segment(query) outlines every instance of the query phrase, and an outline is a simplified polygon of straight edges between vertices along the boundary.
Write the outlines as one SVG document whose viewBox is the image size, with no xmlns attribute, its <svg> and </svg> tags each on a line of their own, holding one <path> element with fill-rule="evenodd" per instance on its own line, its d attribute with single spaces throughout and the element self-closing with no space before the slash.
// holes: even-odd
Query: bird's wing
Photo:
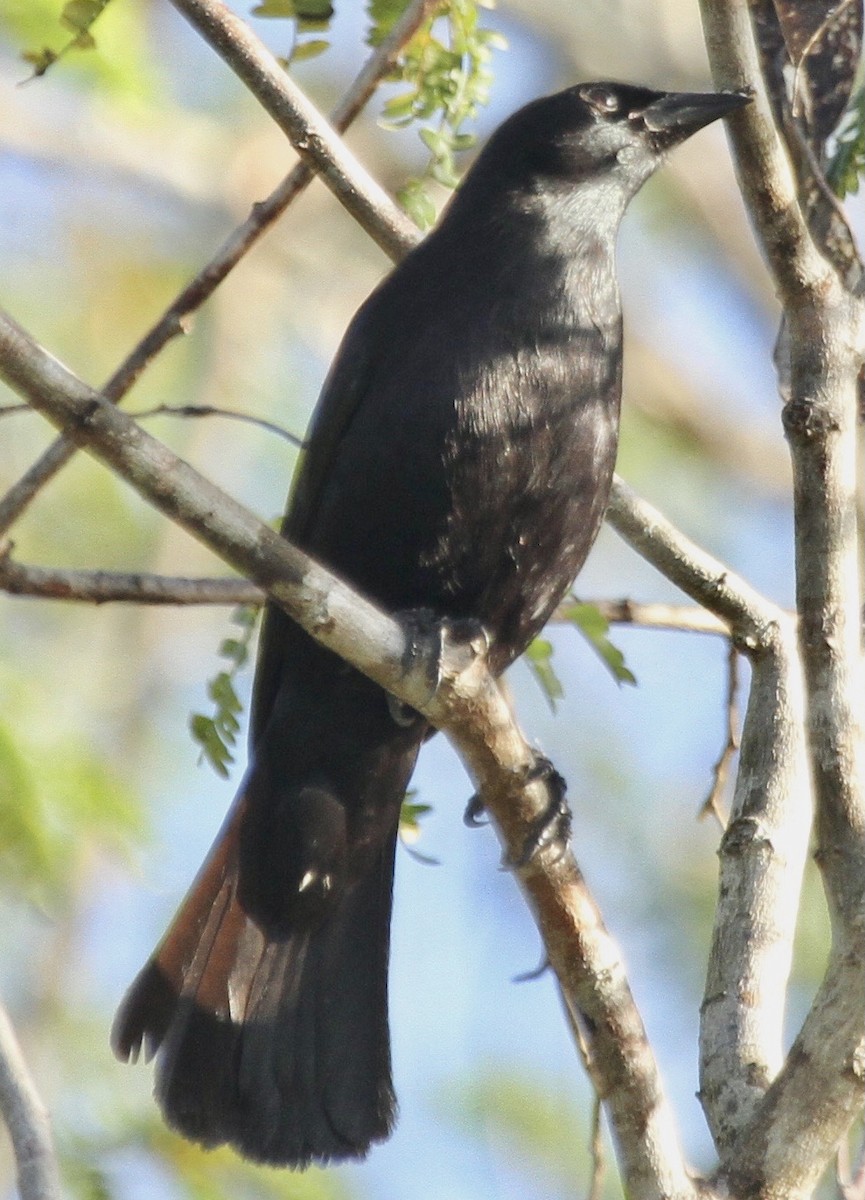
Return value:
<svg viewBox="0 0 865 1200">
<path fill-rule="evenodd" d="M 350 323 L 326 378 L 318 401 L 312 416 L 293 480 L 282 533 L 289 540 L 303 543 L 309 531 L 319 498 L 329 473 L 340 442 L 363 403 L 372 356 L 372 330 L 376 323 L 376 301 L 378 292 L 374 292 L 360 308 Z"/>
<path fill-rule="evenodd" d="M 324 384 L 311 420 L 292 482 L 286 513 L 281 528 L 282 535 L 302 548 L 308 548 L 318 504 L 343 438 L 362 405 L 366 393 L 372 361 L 373 330 L 377 323 L 376 291 L 360 308 L 350 323 Z M 260 639 L 251 713 L 251 739 L 253 745 L 267 725 L 283 678 L 285 650 L 291 646 L 299 631 L 280 609 L 267 605 Z"/>
</svg>

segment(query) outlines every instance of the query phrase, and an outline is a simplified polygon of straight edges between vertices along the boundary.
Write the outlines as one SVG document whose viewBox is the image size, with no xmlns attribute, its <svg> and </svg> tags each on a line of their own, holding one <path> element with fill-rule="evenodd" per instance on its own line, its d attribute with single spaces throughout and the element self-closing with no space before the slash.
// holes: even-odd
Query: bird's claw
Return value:
<svg viewBox="0 0 865 1200">
<path fill-rule="evenodd" d="M 542 755 L 537 755 L 534 764 L 526 771 L 524 782 L 526 786 L 537 781 L 543 781 L 547 788 L 549 802 L 546 808 L 534 822 L 518 856 L 509 858 L 505 864 L 509 868 L 518 870 L 526 866 L 541 850 L 553 845 L 558 849 L 557 860 L 565 853 L 570 840 L 572 816 L 566 800 L 566 781 L 549 759 Z"/>
<path fill-rule="evenodd" d="M 520 973 L 512 978 L 512 983 L 521 983 L 534 981 L 542 977 L 551 967 L 551 963 L 547 954 L 544 955 L 540 963 L 534 968 L 525 972 Z"/>
<path fill-rule="evenodd" d="M 477 792 L 472 795 L 467 803 L 463 816 L 463 820 L 465 825 L 470 828 L 479 828 L 487 824 L 487 821 L 480 819 L 485 810 L 485 807 L 480 793 Z"/>
</svg>

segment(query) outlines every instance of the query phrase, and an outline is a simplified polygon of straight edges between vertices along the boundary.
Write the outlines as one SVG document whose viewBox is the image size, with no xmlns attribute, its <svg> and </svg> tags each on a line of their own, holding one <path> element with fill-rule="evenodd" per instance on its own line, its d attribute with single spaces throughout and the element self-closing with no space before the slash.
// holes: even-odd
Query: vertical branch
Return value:
<svg viewBox="0 0 865 1200">
<path fill-rule="evenodd" d="M 722 1159 L 754 1113 L 754 1109 L 781 1068 L 785 1002 L 811 817 L 808 761 L 805 747 L 803 686 L 792 623 L 785 620 L 767 631 L 764 647 L 751 653 L 752 677 L 731 816 L 719 847 L 720 867 L 719 890 L 700 1026 L 700 1097 Z"/>
<path fill-rule="evenodd" d="M 865 977 L 865 733 L 862 714 L 865 692 L 860 624 L 859 548 L 861 537 L 857 508 L 857 380 L 862 360 L 863 302 L 818 250 L 801 209 L 789 159 L 774 125 L 746 3 L 742 0 L 702 0 L 703 22 L 715 80 L 718 87 L 754 86 L 757 102 L 728 123 L 743 193 L 783 305 L 789 336 L 785 341 L 790 364 L 781 364 L 791 389 L 782 415 L 793 464 L 797 608 L 799 613 L 799 647 L 804 671 L 807 732 L 815 794 L 817 855 L 832 916 L 833 936 L 829 966 L 814 1003 L 782 1069 L 726 1156 L 727 1175 L 737 1195 L 808 1196 L 841 1136 L 860 1107 L 865 1089 L 865 1039 L 863 1035 L 862 982 Z"/>
<path fill-rule="evenodd" d="M 616 480 L 607 519 L 632 546 L 690 596 L 729 622 L 735 645 L 752 663 L 752 683 L 742 736 L 739 770 L 730 822 L 721 844 L 721 883 L 701 1025 L 701 1097 L 717 1146 L 723 1154 L 749 1120 L 780 1066 L 785 992 L 795 931 L 799 890 L 809 833 L 809 780 L 804 738 L 802 687 L 793 631 L 788 617 L 674 529 L 659 513 Z"/>
<path fill-rule="evenodd" d="M 16 1162 L 18 1185 L 21 1200 L 60 1200 L 61 1193 L 59 1173 L 53 1145 L 48 1115 L 34 1084 L 5 1008 L 0 1004 L 0 1110 L 10 1135 Z"/>
</svg>

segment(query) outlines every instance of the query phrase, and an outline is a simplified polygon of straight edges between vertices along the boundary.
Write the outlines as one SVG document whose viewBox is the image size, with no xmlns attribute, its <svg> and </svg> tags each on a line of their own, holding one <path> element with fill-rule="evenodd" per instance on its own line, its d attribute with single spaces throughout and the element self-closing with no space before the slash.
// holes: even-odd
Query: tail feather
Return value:
<svg viewBox="0 0 865 1200">
<path fill-rule="evenodd" d="M 239 832 L 244 809 L 242 798 L 232 809 L 210 855 L 161 945 L 132 985 L 116 1017 L 112 1033 L 113 1050 L 122 1060 L 157 1054 L 155 1094 L 171 1127 L 208 1147 L 228 1142 L 251 1160 L 293 1166 L 363 1156 L 373 1142 L 387 1138 L 395 1119 L 387 1021 L 387 968 L 395 835 L 387 839 L 370 871 L 346 889 L 335 909 L 320 923 L 279 934 L 264 933 L 245 911 L 238 896 Z"/>
</svg>

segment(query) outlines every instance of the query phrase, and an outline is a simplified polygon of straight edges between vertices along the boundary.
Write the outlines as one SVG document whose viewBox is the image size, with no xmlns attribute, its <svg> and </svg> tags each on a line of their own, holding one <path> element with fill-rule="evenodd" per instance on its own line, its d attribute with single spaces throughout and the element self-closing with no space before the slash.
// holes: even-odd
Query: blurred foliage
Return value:
<svg viewBox="0 0 865 1200">
<path fill-rule="evenodd" d="M 827 167 L 827 182 L 839 198 L 858 193 L 860 180 L 865 172 L 865 86 L 859 88 L 852 98 L 846 114 L 835 137 L 835 148 Z"/>
<path fill-rule="evenodd" d="M 206 1151 L 171 1133 L 155 1114 L 149 1118 L 135 1118 L 125 1121 L 115 1136 L 95 1135 L 68 1138 L 60 1148 L 61 1164 L 65 1181 L 77 1200 L 112 1200 L 116 1193 L 114 1164 L 119 1155 L 141 1154 L 142 1158 L 155 1157 L 160 1165 L 160 1179 L 154 1181 L 161 1194 L 188 1197 L 192 1200 L 290 1200 L 346 1200 L 350 1193 L 338 1175 L 316 1168 L 300 1173 L 274 1170 L 249 1164 L 227 1148 Z"/>
<path fill-rule="evenodd" d="M 113 4 L 106 0 L 70 0 L 65 4 L 60 0 L 5 0 L 0 7 L 0 28 L 8 30 L 23 60 L 31 65 L 35 77 L 42 75 L 52 63 L 62 58 L 64 70 L 89 77 L 117 98 L 147 98 L 150 102 L 157 97 L 159 72 L 148 44 L 146 13 L 148 0 L 123 0 Z M 91 31 L 98 17 L 98 44 Z M 98 45 L 98 53 L 87 53 Z"/>
<path fill-rule="evenodd" d="M 469 1082 L 449 1088 L 440 1099 L 440 1105 L 463 1132 L 483 1139 L 493 1146 L 509 1174 L 541 1186 L 549 1200 L 588 1194 L 592 1168 L 590 1148 L 592 1138 L 585 1111 L 572 1102 L 573 1085 L 562 1083 L 557 1093 L 552 1090 L 550 1082 L 529 1073 L 490 1068 Z M 604 1182 L 597 1200 L 621 1200 L 622 1192 L 608 1139 L 604 1147 Z"/>
<path fill-rule="evenodd" d="M 96 44 L 92 32 L 92 26 L 107 6 L 110 0 L 67 0 L 59 16 L 60 24 L 74 35 L 57 52 L 46 46 L 37 51 L 23 51 L 22 58 L 33 66 L 34 77 L 41 76 L 56 62 L 71 50 L 93 49 Z"/>
<path fill-rule="evenodd" d="M 18 691 L 14 731 L 9 723 L 0 724 L 0 886 L 8 897 L 25 901 L 52 912 L 69 903 L 81 871 L 94 847 L 127 857 L 131 847 L 142 839 L 144 818 L 133 792 L 97 747 L 83 746 L 73 732 L 39 724 L 27 706 L 33 700 L 12 682 L 10 692 Z"/>
</svg>

